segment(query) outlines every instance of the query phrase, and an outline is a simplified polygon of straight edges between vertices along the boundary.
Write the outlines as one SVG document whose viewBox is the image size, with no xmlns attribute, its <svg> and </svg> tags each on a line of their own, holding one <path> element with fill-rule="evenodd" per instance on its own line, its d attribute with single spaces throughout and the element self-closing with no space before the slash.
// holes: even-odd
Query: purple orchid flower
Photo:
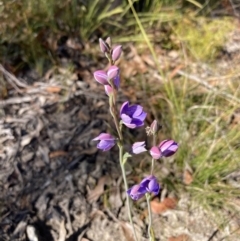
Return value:
<svg viewBox="0 0 240 241">
<path fill-rule="evenodd" d="M 147 151 L 145 147 L 146 146 L 145 141 L 141 142 L 135 142 L 132 146 L 132 153 L 137 154 Z"/>
<path fill-rule="evenodd" d="M 173 140 L 163 140 L 158 146 L 154 146 L 150 149 L 150 153 L 151 155 L 154 159 L 158 159 L 162 157 L 168 157 L 173 155 L 177 152 L 178 148 L 178 144 Z"/>
<path fill-rule="evenodd" d="M 141 181 L 140 185 L 145 188 L 147 192 L 152 193 L 155 195 L 157 195 L 158 194 L 160 190 L 160 186 L 158 182 L 157 181 L 156 177 L 152 175 L 149 176 L 145 178 Z"/>
<path fill-rule="evenodd" d="M 136 184 L 138 185 L 135 185 L 129 189 L 128 188 L 127 193 L 133 200 L 137 200 L 144 196 L 147 191 L 146 190 L 144 186 L 143 188 L 140 184 Z"/>
<path fill-rule="evenodd" d="M 129 189 L 128 188 L 127 193 L 133 200 L 137 200 L 144 196 L 147 193 L 152 193 L 155 195 L 157 195 L 158 194 L 160 190 L 160 186 L 158 182 L 157 181 L 156 177 L 152 175 L 150 175 L 142 180 L 140 184 L 135 185 Z"/>
<path fill-rule="evenodd" d="M 123 123 L 124 124 L 128 127 L 133 129 L 144 125 L 144 121 L 147 115 L 147 113 L 143 111 L 143 107 L 139 105 L 133 105 L 129 106 L 129 102 L 127 101 L 128 102 L 124 102 L 121 108 L 120 113 L 121 118 Z"/>
<path fill-rule="evenodd" d="M 116 142 L 116 138 L 107 133 L 101 133 L 100 135 L 93 139 L 93 141 L 101 141 L 97 144 L 97 148 L 103 150 L 103 151 L 107 151 L 111 149 L 115 144 Z"/>
</svg>

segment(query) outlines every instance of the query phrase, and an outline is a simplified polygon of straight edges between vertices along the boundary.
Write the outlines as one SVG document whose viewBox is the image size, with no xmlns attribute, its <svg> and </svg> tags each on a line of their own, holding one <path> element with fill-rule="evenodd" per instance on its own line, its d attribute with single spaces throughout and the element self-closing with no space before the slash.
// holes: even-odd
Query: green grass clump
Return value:
<svg viewBox="0 0 240 241">
<path fill-rule="evenodd" d="M 190 54 L 196 59 L 206 61 L 212 60 L 218 55 L 219 51 L 222 47 L 228 36 L 230 32 L 232 32 L 234 28 L 233 19 L 231 18 L 224 17 L 217 19 L 208 19 L 204 17 L 199 17 L 189 18 L 185 17 L 180 21 L 178 21 L 174 27 L 174 30 L 182 44 L 188 49 Z"/>
<path fill-rule="evenodd" d="M 17 68 L 21 66 L 14 66 L 17 64 L 27 63 L 30 67 L 36 67 L 41 62 L 51 65 L 56 64 L 54 53 L 57 42 L 62 36 L 75 37 L 82 42 L 89 41 L 95 35 L 97 30 L 103 35 L 107 34 L 107 30 L 111 31 L 118 24 L 118 18 L 123 11 L 123 6 L 111 8 L 112 0 L 106 3 L 96 0 L 83 1 L 73 0 L 69 1 L 41 0 L 37 1 L 33 0 L 11 1 L 5 0 L 1 6 L 0 23 L 0 53 L 1 51 L 0 61 L 10 61 L 13 66 Z M 114 21 L 111 20 L 114 16 Z"/>
<path fill-rule="evenodd" d="M 240 96 L 238 91 L 240 87 L 240 82 L 236 84 L 235 77 L 230 75 L 226 80 L 226 85 L 217 85 L 210 89 L 206 89 L 199 85 L 197 86 L 191 79 L 180 77 L 176 79 L 169 80 L 166 73 L 160 68 L 157 55 L 154 50 L 154 39 L 149 36 L 144 27 L 145 23 L 141 21 L 140 15 L 135 14 L 136 21 L 142 36 L 152 55 L 162 80 L 157 87 L 156 82 L 154 85 L 147 88 L 149 92 L 149 100 L 154 99 L 154 108 L 152 103 L 148 103 L 154 110 L 163 127 L 161 139 L 166 138 L 172 138 L 180 143 L 178 152 L 174 158 L 175 162 L 163 162 L 169 170 L 170 175 L 166 177 L 159 171 L 159 177 L 163 177 L 163 185 L 168 187 L 169 191 L 181 193 L 186 192 L 190 194 L 192 200 L 210 212 L 215 214 L 214 217 L 218 217 L 216 221 L 220 226 L 224 224 L 229 214 L 233 214 L 238 212 L 236 199 L 240 196 L 240 192 L 238 184 L 229 176 L 240 170 L 240 164 L 239 160 L 240 152 L 239 146 L 240 132 L 239 125 L 233 125 L 230 121 L 232 115 L 237 108 L 240 102 Z M 218 50 L 222 48 L 227 36 L 234 29 L 233 18 L 210 19 L 196 16 L 193 20 L 190 16 L 185 16 L 172 28 L 176 38 L 186 49 L 184 62 L 189 63 L 188 57 L 192 60 L 212 61 L 217 59 Z M 184 168 L 191 168 L 193 181 L 190 185 L 186 185 L 183 180 Z M 161 96 L 156 104 L 157 96 Z M 235 85 L 235 89 L 229 87 Z M 191 69 L 190 65 L 187 69 Z"/>
</svg>

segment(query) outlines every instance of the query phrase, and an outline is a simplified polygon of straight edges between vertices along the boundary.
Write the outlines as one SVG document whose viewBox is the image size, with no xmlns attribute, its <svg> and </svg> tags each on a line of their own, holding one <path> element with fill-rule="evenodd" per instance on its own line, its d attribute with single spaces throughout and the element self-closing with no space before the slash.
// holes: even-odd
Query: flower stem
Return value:
<svg viewBox="0 0 240 241">
<path fill-rule="evenodd" d="M 148 208 L 149 224 L 148 227 L 148 233 L 149 241 L 155 241 L 155 237 L 154 232 L 152 226 L 152 214 L 151 210 L 150 201 L 151 195 L 148 193 L 145 194 L 146 197 Z"/>
<path fill-rule="evenodd" d="M 125 169 L 123 161 L 123 154 L 124 156 L 123 149 L 123 142 L 122 144 L 123 138 L 122 131 L 118 123 L 118 121 L 115 109 L 114 106 L 115 108 L 114 102 L 113 104 L 111 97 L 109 100 L 110 108 L 110 112 L 113 118 L 116 129 L 118 133 L 119 139 L 118 145 L 119 151 L 119 160 L 121 168 L 123 180 L 124 181 L 125 193 L 128 189 L 128 186 Z M 138 241 L 132 218 L 131 210 L 130 205 L 130 199 L 128 195 L 126 195 L 126 201 L 127 205 L 128 213 L 129 220 L 133 231 L 135 241 Z"/>
<path fill-rule="evenodd" d="M 118 146 L 119 148 L 119 156 L 121 169 L 124 183 L 125 191 L 125 193 L 128 189 L 128 185 L 126 175 L 125 169 L 123 161 L 123 147 L 121 143 L 120 142 Z M 130 199 L 128 195 L 126 195 L 126 200 L 127 204 L 128 214 L 129 220 L 133 230 L 134 238 L 135 241 L 138 241 L 136 233 L 133 222 L 132 217 L 130 205 Z"/>
<path fill-rule="evenodd" d="M 151 175 L 153 175 L 154 167 L 155 163 L 155 159 L 153 158 L 152 157 L 151 168 Z"/>
<path fill-rule="evenodd" d="M 152 161 L 151 164 L 152 162 L 151 167 L 151 175 L 153 175 L 154 167 L 155 163 L 155 159 L 153 158 L 152 157 Z M 155 146 L 156 146 L 156 136 L 158 135 L 154 134 L 153 137 L 153 141 L 152 145 Z"/>
</svg>

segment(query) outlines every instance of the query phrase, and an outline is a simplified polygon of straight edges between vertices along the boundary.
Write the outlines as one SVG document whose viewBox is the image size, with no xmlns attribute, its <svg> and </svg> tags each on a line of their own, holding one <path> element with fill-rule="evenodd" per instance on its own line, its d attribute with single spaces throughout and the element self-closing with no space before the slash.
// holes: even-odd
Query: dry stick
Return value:
<svg viewBox="0 0 240 241">
<path fill-rule="evenodd" d="M 219 95 L 221 95 L 227 98 L 228 99 L 229 99 L 238 103 L 240 103 L 240 99 L 223 91 L 219 91 L 217 88 L 212 86 L 205 81 L 196 76 L 189 74 L 188 74 L 181 70 L 178 70 L 177 72 L 178 74 L 194 81 L 200 84 L 205 87 L 205 88 L 210 90 L 214 92 L 219 92 Z"/>
<path fill-rule="evenodd" d="M 18 86 L 23 88 L 27 88 L 29 86 L 25 84 L 18 80 L 14 75 L 9 72 L 0 64 L 0 70 L 6 77 L 10 83 L 16 90 L 17 92 L 22 93 L 23 91 L 18 88 Z"/>
</svg>

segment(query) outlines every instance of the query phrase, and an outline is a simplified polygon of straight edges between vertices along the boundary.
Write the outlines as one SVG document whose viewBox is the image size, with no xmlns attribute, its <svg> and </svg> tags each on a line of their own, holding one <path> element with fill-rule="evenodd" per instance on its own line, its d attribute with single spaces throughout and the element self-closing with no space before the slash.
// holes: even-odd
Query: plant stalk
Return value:
<svg viewBox="0 0 240 241">
<path fill-rule="evenodd" d="M 124 183 L 125 191 L 129 190 L 128 189 L 128 185 L 126 175 L 125 169 L 123 161 L 123 147 L 121 143 L 120 142 L 118 146 L 119 148 L 119 156 L 121 169 Z M 130 199 L 128 195 L 126 195 L 126 199 L 128 212 L 128 215 L 131 226 L 133 230 L 134 238 L 135 241 L 138 241 L 136 233 L 133 222 L 132 217 L 130 205 Z"/>
<path fill-rule="evenodd" d="M 123 149 L 123 137 L 121 129 L 119 126 L 117 117 L 116 112 L 114 106 L 115 108 L 114 102 L 113 104 L 113 99 L 109 98 L 110 110 L 110 112 L 113 118 L 114 122 L 119 138 L 118 146 L 119 150 L 119 160 L 121 168 L 123 180 L 124 181 L 125 193 L 128 189 L 128 186 L 125 169 L 123 161 L 123 154 L 124 156 Z M 131 210 L 130 205 L 130 199 L 128 195 L 126 195 L 126 201 L 127 205 L 128 213 L 129 220 L 133 231 L 135 241 L 138 241 L 132 218 Z M 115 97 L 116 99 L 116 96 Z"/>
<path fill-rule="evenodd" d="M 152 226 L 152 214 L 151 210 L 150 201 L 151 195 L 148 193 L 146 193 L 145 197 L 146 195 L 146 197 L 148 208 L 149 222 L 148 229 L 148 233 L 149 241 L 155 241 L 155 237 L 154 232 Z"/>
</svg>

